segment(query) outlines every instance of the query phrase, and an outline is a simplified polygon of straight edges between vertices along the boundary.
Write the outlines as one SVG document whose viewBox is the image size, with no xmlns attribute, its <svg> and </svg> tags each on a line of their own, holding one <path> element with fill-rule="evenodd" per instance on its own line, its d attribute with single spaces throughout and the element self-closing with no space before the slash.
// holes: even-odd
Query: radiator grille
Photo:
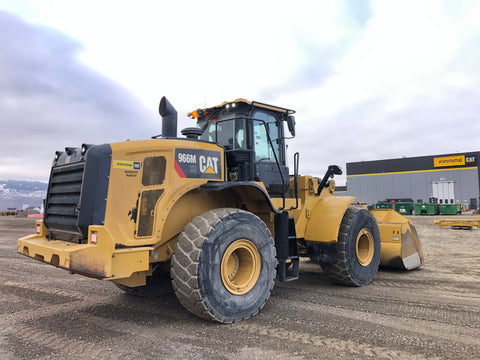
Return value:
<svg viewBox="0 0 480 360">
<path fill-rule="evenodd" d="M 59 238 L 63 240 L 75 242 L 81 242 L 82 235 L 77 225 L 78 221 L 80 200 L 85 162 L 78 162 L 76 163 L 53 168 L 51 175 L 50 182 L 45 205 L 45 223 L 49 231 L 50 238 L 54 239 Z"/>
</svg>

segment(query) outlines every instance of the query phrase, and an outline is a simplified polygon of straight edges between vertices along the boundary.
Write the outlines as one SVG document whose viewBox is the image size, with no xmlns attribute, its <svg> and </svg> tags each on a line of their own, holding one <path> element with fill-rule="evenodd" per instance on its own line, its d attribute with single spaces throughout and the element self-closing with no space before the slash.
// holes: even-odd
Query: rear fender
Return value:
<svg viewBox="0 0 480 360">
<path fill-rule="evenodd" d="M 154 255 L 156 261 L 168 261 L 172 254 L 172 250 L 178 236 L 192 219 L 205 212 L 213 209 L 226 207 L 239 208 L 245 208 L 261 217 L 265 214 L 276 211 L 271 202 L 267 192 L 260 186 L 252 183 L 242 182 L 231 183 L 227 182 L 209 182 L 197 187 L 190 185 L 190 191 L 186 188 L 179 192 L 180 196 L 171 200 L 174 205 L 170 208 L 157 208 L 156 212 L 157 220 L 161 225 L 156 228 L 155 233 L 158 238 Z M 266 222 L 272 232 L 273 230 L 273 224 L 268 217 L 263 216 L 262 220 Z"/>
</svg>

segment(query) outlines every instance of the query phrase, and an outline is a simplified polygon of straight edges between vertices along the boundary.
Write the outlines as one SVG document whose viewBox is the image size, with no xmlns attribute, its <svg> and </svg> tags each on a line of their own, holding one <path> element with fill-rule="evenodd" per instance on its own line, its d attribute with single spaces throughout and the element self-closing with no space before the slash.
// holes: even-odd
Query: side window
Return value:
<svg viewBox="0 0 480 360">
<path fill-rule="evenodd" d="M 222 121 L 215 124 L 217 125 L 216 129 L 217 133 L 217 143 L 222 146 L 227 150 L 231 150 L 235 147 L 233 147 L 234 141 L 234 125 L 233 121 Z"/>
<path fill-rule="evenodd" d="M 264 161 L 271 161 L 268 140 L 264 124 L 258 121 L 254 121 L 254 136 L 255 158 L 255 162 Z"/>
<path fill-rule="evenodd" d="M 214 142 L 228 150 L 246 149 L 246 142 L 245 119 L 239 118 L 241 119 L 235 119 L 210 123 L 199 139 Z"/>
<path fill-rule="evenodd" d="M 279 154 L 279 144 L 278 140 L 279 136 L 275 117 L 260 111 L 254 112 L 254 119 L 262 120 L 264 121 L 254 121 L 254 139 L 255 155 L 256 161 L 268 161 L 275 162 L 274 150 L 278 158 Z M 268 140 L 267 129 L 273 146 L 273 150 Z"/>
<path fill-rule="evenodd" d="M 214 123 L 210 123 L 206 128 L 203 133 L 199 138 L 201 140 L 212 142 L 215 142 L 216 138 L 215 132 L 216 130 L 216 124 Z M 199 124 L 198 127 L 202 128 L 203 126 L 203 124 Z"/>
</svg>

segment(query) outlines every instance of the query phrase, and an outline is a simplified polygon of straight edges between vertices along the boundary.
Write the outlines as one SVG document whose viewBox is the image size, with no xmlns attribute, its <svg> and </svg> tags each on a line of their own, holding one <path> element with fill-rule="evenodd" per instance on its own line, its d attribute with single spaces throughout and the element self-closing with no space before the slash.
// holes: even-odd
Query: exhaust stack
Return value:
<svg viewBox="0 0 480 360">
<path fill-rule="evenodd" d="M 173 106 L 170 103 L 164 95 L 161 100 L 159 106 L 159 113 L 162 117 L 162 138 L 173 137 L 173 138 L 177 137 L 177 112 Z"/>
</svg>

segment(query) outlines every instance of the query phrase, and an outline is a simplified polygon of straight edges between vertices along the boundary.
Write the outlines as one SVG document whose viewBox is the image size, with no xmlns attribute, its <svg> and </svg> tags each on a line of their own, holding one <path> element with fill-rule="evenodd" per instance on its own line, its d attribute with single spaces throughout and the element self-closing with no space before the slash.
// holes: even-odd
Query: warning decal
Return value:
<svg viewBox="0 0 480 360">
<path fill-rule="evenodd" d="M 175 154 L 175 160 L 174 167 L 178 175 L 183 178 L 196 178 L 217 179 L 221 179 L 221 153 L 218 151 L 201 150 L 189 149 L 176 149 Z"/>
</svg>

